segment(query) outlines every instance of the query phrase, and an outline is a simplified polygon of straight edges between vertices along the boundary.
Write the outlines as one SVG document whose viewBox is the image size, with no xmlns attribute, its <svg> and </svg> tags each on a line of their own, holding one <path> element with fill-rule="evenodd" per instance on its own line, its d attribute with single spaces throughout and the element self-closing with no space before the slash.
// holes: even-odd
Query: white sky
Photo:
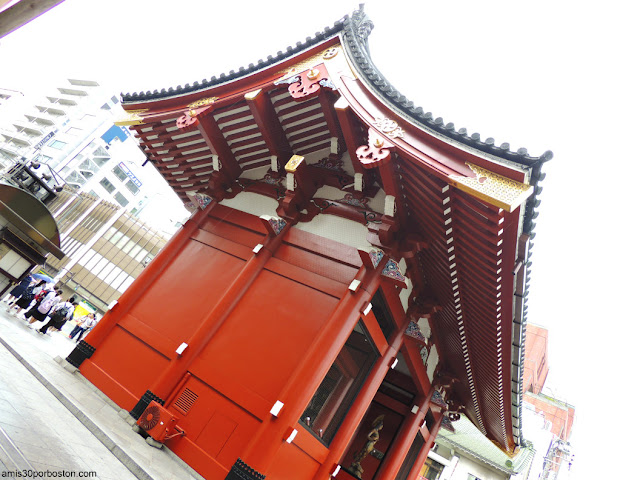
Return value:
<svg viewBox="0 0 640 480">
<path fill-rule="evenodd" d="M 547 166 L 533 257 L 529 321 L 550 328 L 550 385 L 557 396 L 578 407 L 572 442 L 577 449 L 572 478 L 628 478 L 624 450 L 635 444 L 635 375 L 631 374 L 640 321 L 633 299 L 637 296 L 636 210 L 633 180 L 637 172 L 638 150 L 631 142 L 638 133 L 639 84 L 637 64 L 640 30 L 630 2 L 538 1 L 458 1 L 368 1 L 365 9 L 375 25 L 369 41 L 373 60 L 391 83 L 418 105 L 458 127 L 511 144 L 513 150 L 524 146 L 536 157 L 549 148 L 556 156 Z M 319 31 L 355 8 L 358 4 L 334 0 L 315 2 L 237 2 L 140 0 L 68 1 L 0 41 L 0 86 L 25 89 L 31 83 L 47 85 L 54 76 L 91 78 L 113 86 L 116 93 L 159 89 L 200 80 L 255 62 Z M 616 452 L 602 445 L 615 445 Z"/>
</svg>

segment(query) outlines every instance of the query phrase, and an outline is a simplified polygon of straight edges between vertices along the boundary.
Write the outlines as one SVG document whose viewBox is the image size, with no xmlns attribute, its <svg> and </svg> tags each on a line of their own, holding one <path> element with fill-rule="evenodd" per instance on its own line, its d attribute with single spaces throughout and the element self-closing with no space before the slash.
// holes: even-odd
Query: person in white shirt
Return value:
<svg viewBox="0 0 640 480">
<path fill-rule="evenodd" d="M 89 330 L 97 323 L 97 319 L 95 318 L 95 314 L 91 313 L 87 315 L 82 317 L 77 320 L 77 324 L 70 333 L 69 338 L 73 340 L 77 334 L 76 342 L 79 342 L 83 335 L 85 331 Z"/>
</svg>

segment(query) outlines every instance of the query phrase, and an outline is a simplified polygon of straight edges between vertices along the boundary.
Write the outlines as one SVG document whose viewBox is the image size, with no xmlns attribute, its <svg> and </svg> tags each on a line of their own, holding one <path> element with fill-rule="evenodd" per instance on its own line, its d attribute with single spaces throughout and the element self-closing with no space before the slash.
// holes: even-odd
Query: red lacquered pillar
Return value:
<svg viewBox="0 0 640 480">
<path fill-rule="evenodd" d="M 184 226 L 176 233 L 119 298 L 117 304 L 105 314 L 97 324 L 67 357 L 67 361 L 76 367 L 80 366 L 85 359 L 90 358 L 97 348 L 108 335 L 121 318 L 125 316 L 140 297 L 161 274 L 174 259 L 179 252 L 189 240 L 216 205 L 214 200 L 206 208 L 198 212 L 186 222 Z"/>
<path fill-rule="evenodd" d="M 406 479 L 412 480 L 417 478 L 425 462 L 434 442 L 441 425 L 442 420 L 445 413 L 442 413 L 438 419 L 433 429 L 429 432 L 429 436 L 418 454 L 415 462 Z"/>
<path fill-rule="evenodd" d="M 401 329 L 397 331 L 384 354 L 377 361 L 344 419 L 339 429 L 332 440 L 327 457 L 314 476 L 314 480 L 326 480 L 333 473 L 350 442 L 358 426 L 362 420 L 385 377 L 390 368 L 393 359 L 399 351 L 404 335 L 406 325 Z"/>
<path fill-rule="evenodd" d="M 409 451 L 420 428 L 424 420 L 430 405 L 430 397 L 422 396 L 418 403 L 418 412 L 408 414 L 403 423 L 400 430 L 391 446 L 391 450 L 387 452 L 381 465 L 376 475 L 376 480 L 394 480 L 402 466 L 404 460 Z"/>
<path fill-rule="evenodd" d="M 293 223 L 289 221 L 277 235 L 270 235 L 263 241 L 262 248 L 252 257 L 248 260 L 238 275 L 230 285 L 219 300 L 187 342 L 187 349 L 180 355 L 176 355 L 130 412 L 130 415 L 138 419 L 152 400 L 163 404 L 187 372 L 189 367 L 214 336 L 258 276 L 262 271 L 264 266 L 278 248 Z"/>
<path fill-rule="evenodd" d="M 257 479 L 265 478 L 269 468 L 279 449 L 285 441 L 291 427 L 295 428 L 301 415 L 361 317 L 361 310 L 371 299 L 380 283 L 380 275 L 387 261 L 380 263 L 375 269 L 362 266 L 355 278 L 361 283 L 355 292 L 349 290 L 345 293 L 329 318 L 324 329 L 315 340 L 304 359 L 299 363 L 280 395 L 279 400 L 284 404 L 277 417 L 271 416 L 264 420 L 250 443 L 232 468 L 226 479 L 231 480 L 252 478 Z"/>
</svg>

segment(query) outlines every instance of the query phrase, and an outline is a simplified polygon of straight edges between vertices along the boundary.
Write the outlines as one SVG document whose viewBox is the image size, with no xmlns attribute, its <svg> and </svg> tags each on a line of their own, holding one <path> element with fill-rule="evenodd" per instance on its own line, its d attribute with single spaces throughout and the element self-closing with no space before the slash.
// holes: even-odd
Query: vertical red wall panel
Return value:
<svg viewBox="0 0 640 480">
<path fill-rule="evenodd" d="M 216 335 L 194 363 L 191 370 L 206 381 L 210 370 L 221 369 L 263 398 L 269 403 L 273 404 L 289 376 L 337 304 L 338 299 L 271 272 L 264 270 Z"/>
<path fill-rule="evenodd" d="M 122 328 L 116 327 L 104 341 L 91 358 L 83 363 L 80 369 L 83 375 L 121 407 L 130 410 L 145 392 L 149 382 L 157 372 L 162 370 L 168 363 L 168 358 L 152 348 Z"/>
<path fill-rule="evenodd" d="M 190 241 L 179 256 L 141 297 L 131 310 L 130 314 L 149 326 L 159 334 L 174 341 L 176 347 L 187 340 L 195 330 L 244 265 L 244 261 L 196 241 Z"/>
</svg>

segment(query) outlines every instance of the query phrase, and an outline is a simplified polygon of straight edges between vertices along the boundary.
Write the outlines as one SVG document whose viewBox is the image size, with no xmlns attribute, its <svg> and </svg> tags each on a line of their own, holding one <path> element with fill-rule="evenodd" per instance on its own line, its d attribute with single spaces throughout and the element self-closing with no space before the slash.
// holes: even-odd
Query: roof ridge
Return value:
<svg viewBox="0 0 640 480">
<path fill-rule="evenodd" d="M 350 15 L 346 15 L 334 22 L 333 26 L 327 26 L 321 31 L 316 32 L 314 37 L 308 36 L 304 42 L 299 41 L 293 46 L 289 45 L 284 51 L 279 50 L 276 55 L 268 55 L 266 60 L 260 59 L 256 63 L 251 63 L 247 66 L 240 66 L 237 71 L 232 69 L 228 72 L 222 72 L 217 76 L 213 76 L 208 80 L 196 81 L 192 84 L 188 83 L 183 86 L 179 85 L 176 87 L 162 88 L 159 92 L 156 88 L 153 92 L 149 90 L 131 93 L 121 93 L 122 102 L 135 102 L 168 98 L 175 95 L 182 95 L 187 93 L 191 93 L 213 87 L 258 71 L 280 62 L 336 34 L 341 30 L 348 19 Z"/>
<path fill-rule="evenodd" d="M 373 27 L 373 23 L 364 12 L 362 3 L 360 9 L 354 12 L 351 17 L 347 18 L 343 30 L 345 40 L 351 59 L 361 74 L 362 78 L 369 86 L 406 115 L 427 129 L 444 135 L 448 138 L 503 159 L 520 163 L 529 167 L 533 167 L 552 159 L 553 154 L 549 149 L 538 157 L 530 156 L 526 148 L 520 148 L 516 151 L 510 150 L 510 144 L 505 142 L 497 146 L 493 137 L 488 137 L 482 142 L 479 132 L 469 135 L 466 128 L 455 129 L 455 125 L 451 122 L 446 123 L 441 116 L 434 119 L 432 112 L 425 112 L 422 107 L 417 106 L 390 83 L 378 69 L 373 62 L 370 55 L 368 43 L 368 36 Z"/>
</svg>

